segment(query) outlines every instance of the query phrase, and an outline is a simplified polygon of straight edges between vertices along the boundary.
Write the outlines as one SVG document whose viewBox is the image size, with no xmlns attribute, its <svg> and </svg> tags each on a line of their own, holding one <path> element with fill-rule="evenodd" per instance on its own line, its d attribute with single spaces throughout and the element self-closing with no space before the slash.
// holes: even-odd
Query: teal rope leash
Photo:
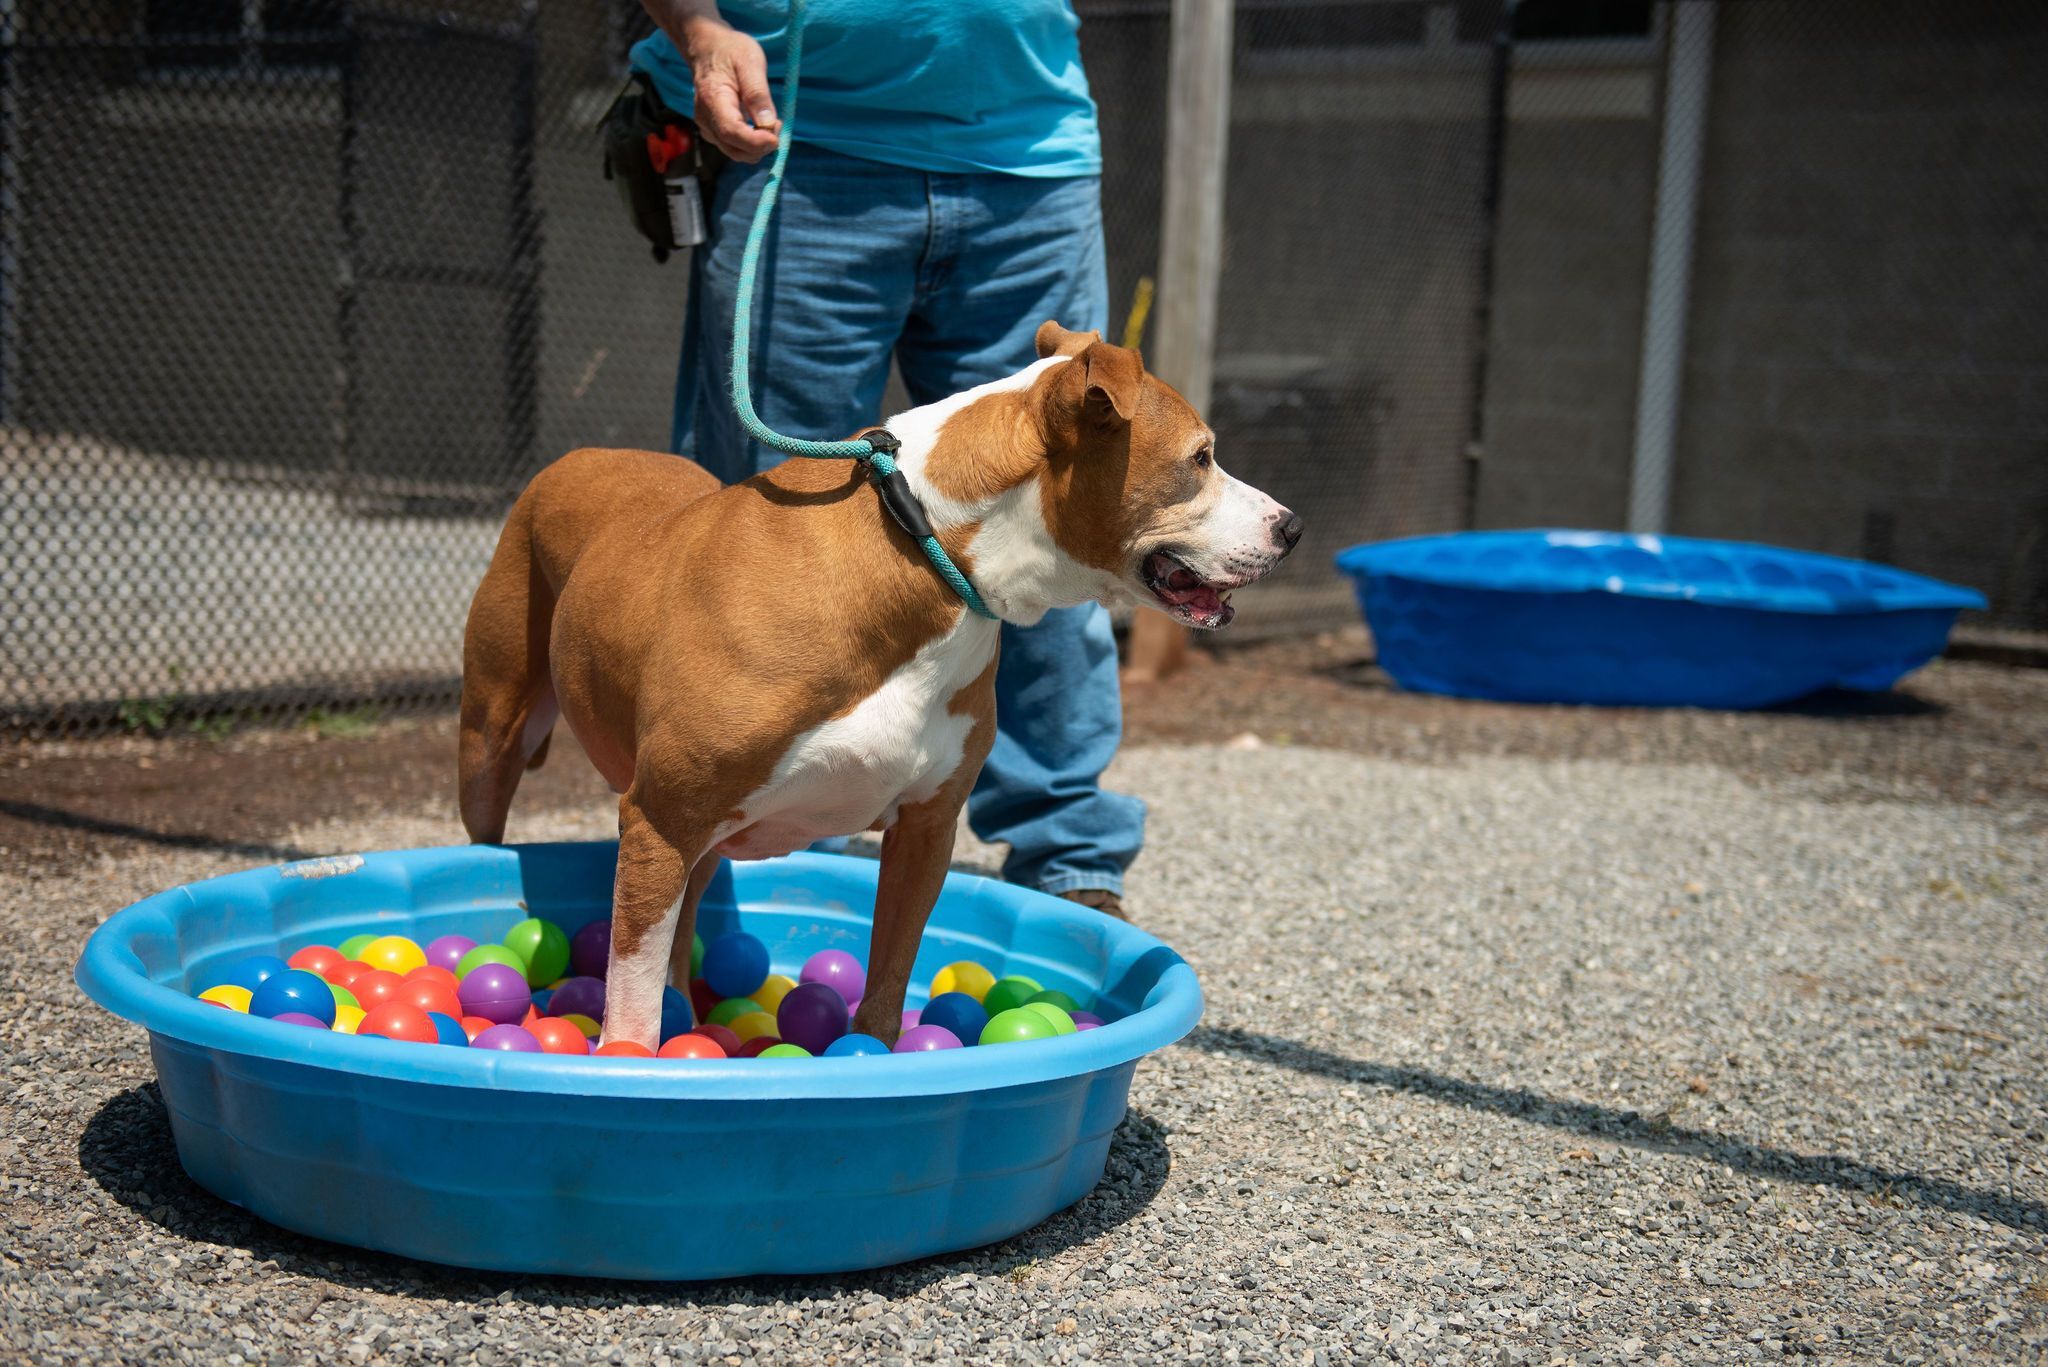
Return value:
<svg viewBox="0 0 2048 1367">
<path fill-rule="evenodd" d="M 811 441 L 776 433 L 758 415 L 753 404 L 748 369 L 752 329 L 752 307 L 758 263 L 793 141 L 806 0 L 791 0 L 786 73 L 782 95 L 782 127 L 777 150 L 762 190 L 744 248 L 737 287 L 731 385 L 734 407 L 742 424 L 757 442 L 790 455 L 826 459 L 851 458 L 864 465 L 893 518 L 916 540 L 933 567 L 973 613 L 989 620 L 997 619 L 933 533 L 921 507 L 892 456 L 900 445 L 893 435 L 879 429 L 869 436 L 837 441 Z"/>
</svg>

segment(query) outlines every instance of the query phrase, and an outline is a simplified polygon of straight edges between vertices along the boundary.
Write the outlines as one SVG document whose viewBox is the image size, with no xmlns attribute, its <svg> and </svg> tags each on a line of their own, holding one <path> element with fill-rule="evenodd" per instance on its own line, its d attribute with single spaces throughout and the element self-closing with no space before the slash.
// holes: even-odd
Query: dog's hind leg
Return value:
<svg viewBox="0 0 2048 1367">
<path fill-rule="evenodd" d="M 698 858 L 691 871 L 683 900 L 680 906 L 671 944 L 669 981 L 672 986 L 687 994 L 690 983 L 690 963 L 697 911 L 703 895 L 722 861 L 716 851 L 708 851 Z"/>
<path fill-rule="evenodd" d="M 460 809 L 466 830 L 474 843 L 497 843 L 503 839 L 509 808 L 524 769 L 539 766 L 559 712 L 549 670 L 549 640 L 555 597 L 535 565 L 530 537 L 531 515 L 524 499 L 513 508 L 492 560 L 472 602 L 465 633 L 458 764 Z"/>
</svg>

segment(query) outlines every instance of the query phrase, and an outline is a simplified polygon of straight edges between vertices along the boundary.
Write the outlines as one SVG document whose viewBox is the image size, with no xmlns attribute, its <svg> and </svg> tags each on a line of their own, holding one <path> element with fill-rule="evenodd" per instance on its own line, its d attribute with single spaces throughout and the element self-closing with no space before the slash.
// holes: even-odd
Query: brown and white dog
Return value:
<svg viewBox="0 0 2048 1367">
<path fill-rule="evenodd" d="M 855 462 L 793 459 L 732 487 L 674 455 L 593 449 L 573 452 L 538 474 L 516 503 L 471 607 L 465 639 L 459 802 L 472 840 L 499 842 L 522 770 L 540 765 L 556 718 L 564 717 L 621 802 L 604 1039 L 655 1046 L 664 977 L 684 988 L 697 901 L 721 857 L 781 856 L 826 836 L 885 830 L 865 993 L 853 1028 L 893 1042 L 913 958 L 949 863 L 958 814 L 993 742 L 998 623 L 970 614 L 890 516 Z M 943 545 L 1001 620 L 1029 625 L 1055 607 L 1118 600 L 1153 605 L 1192 627 L 1219 628 L 1232 618 L 1227 592 L 1269 573 L 1300 538 L 1300 519 L 1215 464 L 1213 432 L 1174 390 L 1145 372 L 1138 354 L 1047 322 L 1036 335 L 1040 360 L 1017 375 L 900 415 L 885 425 L 902 443 L 897 459 Z"/>
</svg>

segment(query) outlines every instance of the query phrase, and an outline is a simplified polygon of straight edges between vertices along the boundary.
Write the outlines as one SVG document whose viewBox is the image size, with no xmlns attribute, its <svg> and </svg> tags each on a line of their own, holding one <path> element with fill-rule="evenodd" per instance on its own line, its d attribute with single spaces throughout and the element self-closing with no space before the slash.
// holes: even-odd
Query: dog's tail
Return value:
<svg viewBox="0 0 2048 1367">
<path fill-rule="evenodd" d="M 513 507 L 490 564 L 472 602 L 465 632 L 458 768 L 458 796 L 464 825 L 473 842 L 501 842 L 510 805 L 523 771 L 538 768 L 544 760 L 558 712 L 549 671 L 549 643 L 556 596 L 536 553 L 532 489 Z"/>
</svg>

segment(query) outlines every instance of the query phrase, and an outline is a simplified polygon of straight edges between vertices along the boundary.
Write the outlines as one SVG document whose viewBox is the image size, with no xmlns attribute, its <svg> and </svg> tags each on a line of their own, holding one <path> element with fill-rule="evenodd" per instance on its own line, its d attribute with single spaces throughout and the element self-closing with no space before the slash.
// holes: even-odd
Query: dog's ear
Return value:
<svg viewBox="0 0 2048 1367">
<path fill-rule="evenodd" d="M 1145 375 L 1142 359 L 1137 351 L 1097 341 L 1085 347 L 1076 358 L 1075 365 L 1086 365 L 1084 408 L 1090 416 L 1104 422 L 1128 423 L 1136 413 Z"/>
<path fill-rule="evenodd" d="M 1048 320 L 1038 330 L 1035 337 L 1036 351 L 1039 358 L 1043 359 L 1058 355 L 1076 356 L 1090 345 L 1101 340 L 1100 334 L 1092 331 L 1076 332 L 1066 329 L 1056 321 Z"/>
</svg>

